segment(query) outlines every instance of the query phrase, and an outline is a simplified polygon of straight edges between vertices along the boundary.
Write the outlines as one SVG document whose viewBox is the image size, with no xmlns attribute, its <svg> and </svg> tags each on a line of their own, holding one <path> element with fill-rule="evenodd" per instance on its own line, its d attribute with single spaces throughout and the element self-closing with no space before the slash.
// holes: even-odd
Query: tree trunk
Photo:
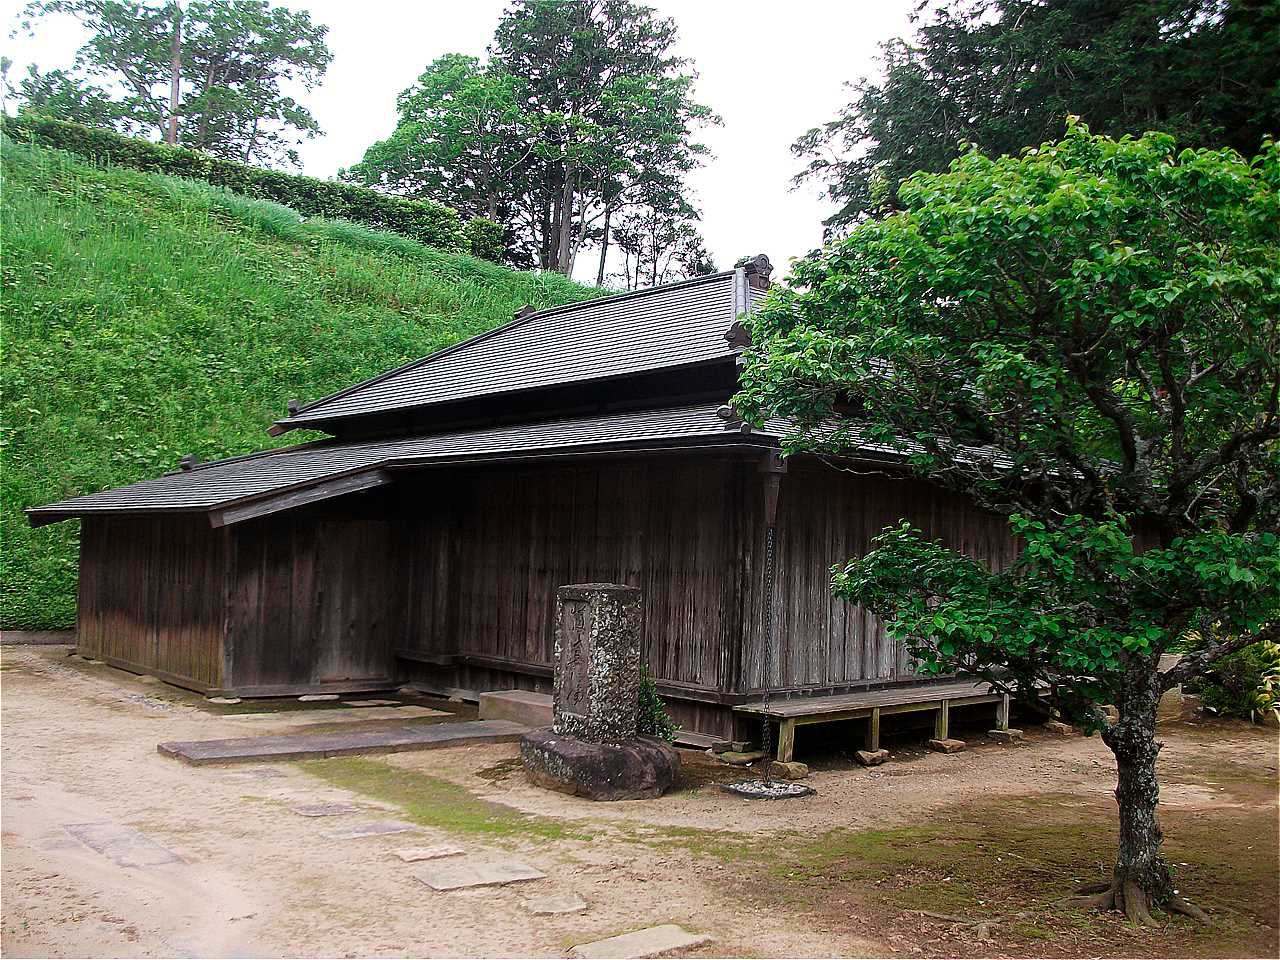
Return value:
<svg viewBox="0 0 1280 960">
<path fill-rule="evenodd" d="M 610 237 L 611 205 L 606 204 L 603 223 L 601 244 L 596 283 L 598 287 L 603 287 L 605 276 L 607 255 Z"/>
<path fill-rule="evenodd" d="M 177 145 L 178 123 L 178 114 L 180 90 L 182 28 L 182 12 L 178 1 L 173 1 L 173 28 L 171 50 L 171 82 L 168 125 L 165 138 L 170 145 Z"/>
<path fill-rule="evenodd" d="M 570 170 L 565 175 L 562 195 L 559 207 L 560 212 L 558 234 L 558 242 L 555 269 L 567 276 L 571 274 L 572 262 L 570 254 L 573 233 L 575 188 L 576 174 Z"/>
<path fill-rule="evenodd" d="M 1130 920 L 1146 923 L 1153 922 L 1149 912 L 1152 907 L 1167 908 L 1174 896 L 1170 870 L 1160 855 L 1162 835 L 1157 818 L 1159 787 L 1156 775 L 1156 760 L 1162 745 L 1154 739 L 1159 692 L 1153 668 L 1130 684 L 1119 707 L 1121 716 L 1103 735 L 1103 740 L 1116 756 L 1118 776 L 1116 794 L 1119 820 L 1119 840 L 1111 890 L 1117 909 L 1122 909 Z"/>
</svg>

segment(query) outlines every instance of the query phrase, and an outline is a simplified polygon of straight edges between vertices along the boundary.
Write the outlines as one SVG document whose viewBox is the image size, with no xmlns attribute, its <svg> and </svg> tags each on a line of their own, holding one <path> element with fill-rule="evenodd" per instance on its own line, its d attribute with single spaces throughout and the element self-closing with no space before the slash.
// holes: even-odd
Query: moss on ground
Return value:
<svg viewBox="0 0 1280 960">
<path fill-rule="evenodd" d="M 510 839 L 541 840 L 590 839 L 590 834 L 580 823 L 528 814 L 504 805 L 475 797 L 466 788 L 448 781 L 392 765 L 377 759 L 351 757 L 301 762 L 302 769 L 332 785 L 400 807 L 405 818 L 421 825 L 456 833 L 498 840 Z"/>
</svg>

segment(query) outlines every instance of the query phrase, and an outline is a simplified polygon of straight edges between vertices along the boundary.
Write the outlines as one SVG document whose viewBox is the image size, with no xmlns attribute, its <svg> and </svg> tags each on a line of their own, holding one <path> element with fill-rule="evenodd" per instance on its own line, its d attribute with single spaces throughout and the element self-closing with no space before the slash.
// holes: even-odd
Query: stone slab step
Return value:
<svg viewBox="0 0 1280 960">
<path fill-rule="evenodd" d="M 586 960 L 626 960 L 630 958 L 644 958 L 657 957 L 676 950 L 704 945 L 713 939 L 709 936 L 692 933 L 673 923 L 639 930 L 597 941 L 576 945 L 569 952 L 569 956 Z"/>
<path fill-rule="evenodd" d="M 478 710 L 481 719 L 509 720 L 521 723 L 531 728 L 550 727 L 553 722 L 553 698 L 549 695 L 523 690 L 514 689 L 510 690 L 484 692 L 479 695 Z"/>
<path fill-rule="evenodd" d="M 545 874 L 522 862 L 511 860 L 458 859 L 454 858 L 430 862 L 412 871 L 413 876 L 434 890 L 443 891 L 488 886 L 505 885 L 511 883 L 545 878 Z"/>
<path fill-rule="evenodd" d="M 179 741 L 160 743 L 157 748 L 160 753 L 193 765 L 321 758 L 349 755 L 389 753 L 431 749 L 481 742 L 513 742 L 528 732 L 528 728 L 515 722 L 503 720 L 483 720 L 365 730 L 339 731 L 322 734 L 298 734 L 199 741 Z"/>
<path fill-rule="evenodd" d="M 682 730 L 676 733 L 674 743 L 678 746 L 691 747 L 701 749 L 711 749 L 717 744 L 723 741 L 723 737 Z"/>
<path fill-rule="evenodd" d="M 249 725 L 290 725 L 363 722 L 373 720 L 404 720 L 448 717 L 448 712 L 415 705 L 404 706 L 338 707 L 298 710 L 229 714 L 221 715 L 218 719 Z"/>
</svg>

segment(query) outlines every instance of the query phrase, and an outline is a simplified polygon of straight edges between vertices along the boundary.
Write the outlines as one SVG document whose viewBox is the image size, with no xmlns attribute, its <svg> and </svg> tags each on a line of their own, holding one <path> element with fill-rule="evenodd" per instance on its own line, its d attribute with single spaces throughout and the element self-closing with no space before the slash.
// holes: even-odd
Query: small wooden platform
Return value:
<svg viewBox="0 0 1280 960">
<path fill-rule="evenodd" d="M 750 702 L 733 707 L 735 712 L 767 716 L 778 723 L 778 734 L 775 739 L 777 759 L 784 762 L 793 759 L 796 726 L 866 718 L 866 749 L 873 752 L 880 749 L 880 719 L 883 715 L 935 711 L 935 739 L 948 739 L 950 707 L 987 703 L 995 704 L 997 709 L 996 729 L 1008 729 L 1010 696 L 995 691 L 985 682 L 958 681 L 895 687 L 829 696 L 803 697 L 771 701 L 767 707 L 761 702 Z"/>
</svg>

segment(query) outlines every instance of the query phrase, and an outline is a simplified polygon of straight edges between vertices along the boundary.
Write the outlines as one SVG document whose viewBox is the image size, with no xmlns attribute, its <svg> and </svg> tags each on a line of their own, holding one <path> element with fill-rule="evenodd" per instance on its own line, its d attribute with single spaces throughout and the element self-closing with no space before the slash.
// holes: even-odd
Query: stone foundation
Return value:
<svg viewBox="0 0 1280 960">
<path fill-rule="evenodd" d="M 643 737 L 616 744 L 594 743 L 546 730 L 536 730 L 521 739 L 520 752 L 523 765 L 535 783 L 549 789 L 594 800 L 607 801 L 656 798 L 674 785 L 680 776 L 680 757 L 671 746 L 659 740 Z"/>
</svg>

